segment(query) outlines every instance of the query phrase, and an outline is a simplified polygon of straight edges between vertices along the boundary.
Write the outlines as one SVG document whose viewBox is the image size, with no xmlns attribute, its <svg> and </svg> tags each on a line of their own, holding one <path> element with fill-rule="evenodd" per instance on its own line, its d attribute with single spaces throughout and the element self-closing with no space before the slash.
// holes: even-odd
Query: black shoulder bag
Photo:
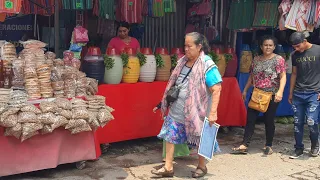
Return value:
<svg viewBox="0 0 320 180">
<path fill-rule="evenodd" d="M 173 86 L 169 89 L 167 93 L 166 100 L 169 105 L 176 101 L 178 98 L 181 87 L 179 85 L 175 85 Z M 188 72 L 182 81 L 181 84 L 181 86 L 190 73 L 193 67 L 193 65 L 189 70 Z"/>
</svg>

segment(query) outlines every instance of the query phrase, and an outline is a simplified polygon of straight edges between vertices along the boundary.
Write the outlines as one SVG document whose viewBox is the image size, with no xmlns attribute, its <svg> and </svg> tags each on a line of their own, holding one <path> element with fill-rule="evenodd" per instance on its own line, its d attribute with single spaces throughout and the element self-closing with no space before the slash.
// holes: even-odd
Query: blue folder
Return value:
<svg viewBox="0 0 320 180">
<path fill-rule="evenodd" d="M 212 160 L 213 154 L 220 151 L 219 146 L 217 140 L 217 135 L 220 125 L 216 123 L 211 126 L 213 127 L 210 127 L 210 124 L 207 118 L 205 118 L 201 134 L 199 147 L 198 152 L 198 154 L 206 158 L 207 159 Z"/>
</svg>

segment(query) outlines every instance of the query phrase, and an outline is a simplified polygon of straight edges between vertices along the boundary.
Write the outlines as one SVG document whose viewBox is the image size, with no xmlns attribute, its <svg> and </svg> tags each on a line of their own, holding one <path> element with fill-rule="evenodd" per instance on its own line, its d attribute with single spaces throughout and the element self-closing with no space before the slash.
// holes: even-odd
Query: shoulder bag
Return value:
<svg viewBox="0 0 320 180">
<path fill-rule="evenodd" d="M 258 111 L 264 113 L 266 112 L 269 106 L 270 102 L 272 98 L 273 93 L 271 92 L 266 92 L 257 88 L 254 86 L 254 89 L 250 100 L 248 106 L 250 108 Z M 254 78 L 252 75 L 253 80 L 254 81 Z M 255 83 L 253 81 L 253 84 Z"/>
<path fill-rule="evenodd" d="M 172 86 L 170 89 L 169 89 L 167 93 L 166 100 L 169 105 L 177 100 L 179 96 L 179 91 L 180 93 L 181 86 L 177 85 Z M 193 65 L 189 70 L 188 72 L 182 81 L 181 84 L 183 84 L 183 83 L 190 73 L 193 67 Z"/>
</svg>

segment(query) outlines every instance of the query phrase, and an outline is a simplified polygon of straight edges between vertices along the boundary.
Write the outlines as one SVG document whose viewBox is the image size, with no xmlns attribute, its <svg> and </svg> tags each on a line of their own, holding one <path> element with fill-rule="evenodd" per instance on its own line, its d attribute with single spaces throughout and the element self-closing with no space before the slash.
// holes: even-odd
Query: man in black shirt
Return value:
<svg viewBox="0 0 320 180">
<path fill-rule="evenodd" d="M 290 158 L 294 159 L 299 157 L 303 155 L 304 146 L 303 141 L 303 133 L 304 129 L 305 117 L 310 130 L 311 148 L 310 155 L 314 157 L 319 156 L 319 127 L 318 125 L 320 120 L 318 120 L 319 117 L 320 105 L 319 101 L 320 97 L 320 46 L 313 44 L 309 43 L 302 32 L 294 32 L 290 37 L 290 42 L 295 50 L 292 56 L 292 76 L 291 74 L 289 101 L 292 105 L 294 113 L 294 132 L 296 144 L 295 145 L 295 151 L 293 156 L 290 156 Z"/>
</svg>

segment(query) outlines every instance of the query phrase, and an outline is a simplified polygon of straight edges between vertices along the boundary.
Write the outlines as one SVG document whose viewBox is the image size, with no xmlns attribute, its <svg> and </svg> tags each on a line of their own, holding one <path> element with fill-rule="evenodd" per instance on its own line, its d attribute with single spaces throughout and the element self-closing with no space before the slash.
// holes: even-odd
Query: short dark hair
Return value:
<svg viewBox="0 0 320 180">
<path fill-rule="evenodd" d="M 273 36 L 269 35 L 266 35 L 262 36 L 259 42 L 259 45 L 262 46 L 264 42 L 264 41 L 268 40 L 272 40 L 275 46 L 277 46 L 277 42 L 278 43 L 276 38 Z"/>
<path fill-rule="evenodd" d="M 124 27 L 128 29 L 129 31 L 130 27 L 130 24 L 128 22 L 122 21 L 118 23 L 120 24 L 119 25 L 117 29 L 121 28 L 119 27 Z"/>
<path fill-rule="evenodd" d="M 303 32 L 295 32 L 292 34 L 291 35 L 289 39 L 290 44 L 292 45 L 296 45 L 302 43 L 306 38 Z"/>
</svg>

